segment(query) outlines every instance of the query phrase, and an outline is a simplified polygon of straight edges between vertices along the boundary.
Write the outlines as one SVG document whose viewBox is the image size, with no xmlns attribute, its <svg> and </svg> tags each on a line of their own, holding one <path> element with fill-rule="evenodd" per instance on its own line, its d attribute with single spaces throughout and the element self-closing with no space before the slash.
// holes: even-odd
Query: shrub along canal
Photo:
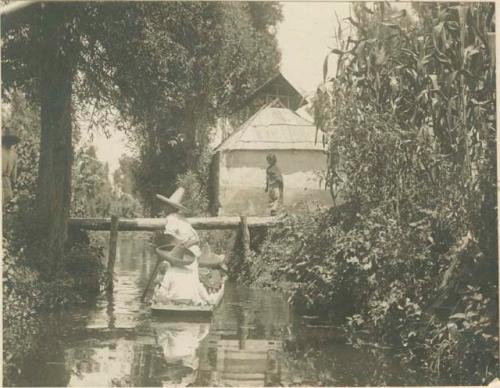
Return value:
<svg viewBox="0 0 500 388">
<path fill-rule="evenodd" d="M 399 368 L 390 355 L 378 349 L 356 348 L 346 343 L 339 330 L 316 321 L 313 317 L 295 316 L 284 297 L 267 290 L 253 289 L 229 283 L 222 302 L 211 319 L 205 322 L 172 321 L 151 316 L 147 303 L 140 302 L 142 292 L 156 259 L 146 235 L 125 235 L 120 237 L 115 272 L 115 285 L 113 293 L 103 294 L 92 306 L 80 306 L 64 312 L 40 317 L 44 323 L 44 331 L 36 354 L 32 354 L 24 365 L 19 365 L 19 380 L 10 382 L 17 385 L 56 386 L 131 386 L 214 385 L 218 386 L 307 385 L 393 385 L 430 384 L 423 377 L 416 379 L 417 374 Z"/>
</svg>

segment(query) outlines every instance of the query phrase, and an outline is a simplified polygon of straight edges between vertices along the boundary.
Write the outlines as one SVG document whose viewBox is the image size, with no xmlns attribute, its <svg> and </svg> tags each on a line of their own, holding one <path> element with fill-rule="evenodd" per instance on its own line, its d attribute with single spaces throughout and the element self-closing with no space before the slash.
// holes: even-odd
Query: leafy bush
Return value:
<svg viewBox="0 0 500 388">
<path fill-rule="evenodd" d="M 81 242 L 69 247 L 64 258 L 64 267 L 55 270 L 54 260 L 47 253 L 44 241 L 36 236 L 41 236 L 35 210 L 37 186 L 39 135 L 38 109 L 31 104 L 20 93 L 15 93 L 9 97 L 12 110 L 11 123 L 16 129 L 21 141 L 17 146 L 18 160 L 18 179 L 14 188 L 15 197 L 13 201 L 3 206 L 3 327 L 4 349 L 4 383 L 9 383 L 18 373 L 18 368 L 31 353 L 39 338 L 41 327 L 38 318 L 40 313 L 58 309 L 93 298 L 99 291 L 103 280 L 102 249 L 92 242 Z M 77 200 L 73 204 L 73 210 L 78 214 L 85 214 L 84 206 L 88 210 L 95 191 L 87 190 L 90 184 L 94 184 L 96 179 L 102 183 L 103 176 L 96 176 L 94 165 L 86 164 L 75 167 L 74 188 Z M 89 150 L 88 145 L 84 145 L 78 150 L 88 156 Z"/>
<path fill-rule="evenodd" d="M 354 265 L 341 277 L 348 280 L 343 289 L 360 286 L 363 297 L 355 300 L 358 313 L 349 320 L 350 331 L 366 330 L 371 337 L 395 347 L 405 362 L 421 361 L 456 384 L 484 384 L 498 373 L 498 309 L 493 307 L 498 292 L 497 277 L 498 270 L 496 205 L 495 105 L 495 67 L 491 59 L 492 48 L 487 39 L 493 28 L 494 8 L 489 4 L 460 5 L 428 4 L 415 6 L 417 20 L 409 21 L 385 4 L 377 3 L 371 11 L 362 6 L 354 6 L 357 41 L 343 41 L 339 51 L 339 75 L 317 95 L 316 122 L 329 136 L 329 182 L 342 190 L 343 195 L 348 201 L 359 204 L 358 219 L 346 234 L 336 235 L 334 241 L 340 250 L 335 255 L 340 271 L 349 264 Z M 472 289 L 488 308 L 473 302 L 469 295 Z M 471 320 L 460 326 L 467 311 Z"/>
<path fill-rule="evenodd" d="M 305 220 L 290 215 L 282 218 L 283 228 L 271 230 L 259 253 L 253 253 L 245 264 L 240 266 L 240 280 L 249 279 L 253 284 L 267 286 L 286 292 L 300 312 L 325 316 L 336 321 L 344 322 L 348 335 L 354 343 L 372 342 L 392 346 L 409 369 L 420 370 L 424 365 L 443 378 L 442 382 L 457 384 L 484 383 L 493 377 L 498 367 L 497 353 L 498 343 L 495 287 L 489 288 L 472 275 L 485 266 L 479 261 L 471 260 L 460 277 L 461 284 L 452 305 L 454 314 L 446 313 L 441 317 L 433 311 L 432 305 L 440 296 L 439 285 L 440 277 L 452 259 L 450 251 L 440 255 L 441 244 L 431 244 L 432 236 L 438 234 L 440 225 L 435 230 L 430 224 L 414 223 L 403 226 L 381 209 L 374 209 L 362 217 L 351 203 L 343 209 L 311 214 Z M 475 243 L 462 250 L 450 249 L 463 257 L 474 257 L 479 252 Z M 483 295 L 480 290 L 487 290 L 488 296 Z"/>
<path fill-rule="evenodd" d="M 185 189 L 185 193 L 182 202 L 189 210 L 191 215 L 200 216 L 207 214 L 208 210 L 208 201 L 207 186 L 205 185 L 199 172 L 188 171 L 184 174 L 179 175 L 177 178 L 177 187 L 182 187 Z"/>
<path fill-rule="evenodd" d="M 342 208 L 311 214 L 304 219 L 285 217 L 283 228 L 271 232 L 260 254 L 249 259 L 246 272 L 254 279 L 288 291 L 295 303 L 306 307 L 308 311 L 338 319 L 346 318 L 345 327 L 353 343 L 373 342 L 392 347 L 407 368 L 427 367 L 448 384 L 485 384 L 498 374 L 498 276 L 494 133 L 494 72 L 486 39 L 493 9 L 487 4 L 465 6 L 423 5 L 418 10 L 420 18 L 406 25 L 386 4 L 376 3 L 370 13 L 361 5 L 355 7 L 358 41 L 344 41 L 340 50 L 333 50 L 340 55 L 338 76 L 318 91 L 315 118 L 319 127 L 327 134 L 326 144 L 329 150 L 327 183 L 342 194 L 347 203 Z"/>
<path fill-rule="evenodd" d="M 34 346 L 36 346 L 41 328 L 38 318 L 42 313 L 83 302 L 96 295 L 100 287 L 99 280 L 103 273 L 101 262 L 102 254 L 101 250 L 92 246 L 74 246 L 67 255 L 65 262 L 68 270 L 53 277 L 49 277 L 33 268 L 33 264 L 26 257 L 26 249 L 22 248 L 16 252 L 12 247 L 8 239 L 3 237 L 3 264 L 2 268 L 3 282 L 3 304 L 4 384 L 16 378 L 18 369 L 25 359 L 30 356 Z"/>
</svg>

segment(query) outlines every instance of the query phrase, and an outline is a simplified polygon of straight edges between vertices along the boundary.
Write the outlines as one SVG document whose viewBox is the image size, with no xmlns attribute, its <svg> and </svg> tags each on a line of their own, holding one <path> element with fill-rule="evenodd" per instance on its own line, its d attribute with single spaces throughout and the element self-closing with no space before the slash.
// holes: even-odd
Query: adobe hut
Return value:
<svg viewBox="0 0 500 388">
<path fill-rule="evenodd" d="M 321 143 L 322 134 L 318 133 L 314 125 L 280 103 L 275 101 L 259 110 L 216 148 L 212 166 L 212 211 L 214 215 L 268 215 L 268 195 L 264 192 L 266 179 L 266 154 L 275 153 L 284 179 L 284 207 L 291 207 L 299 201 L 318 201 L 325 204 L 331 204 L 331 198 L 328 192 L 321 188 L 320 174 L 325 169 L 327 156 Z"/>
<path fill-rule="evenodd" d="M 241 106 L 228 116 L 218 118 L 215 128 L 214 144 L 218 144 L 229 136 L 237 128 L 250 117 L 263 107 L 277 101 L 284 107 L 296 111 L 304 107 L 307 103 L 302 93 L 297 90 L 284 76 L 282 73 L 277 73 L 252 92 L 241 105 Z"/>
</svg>

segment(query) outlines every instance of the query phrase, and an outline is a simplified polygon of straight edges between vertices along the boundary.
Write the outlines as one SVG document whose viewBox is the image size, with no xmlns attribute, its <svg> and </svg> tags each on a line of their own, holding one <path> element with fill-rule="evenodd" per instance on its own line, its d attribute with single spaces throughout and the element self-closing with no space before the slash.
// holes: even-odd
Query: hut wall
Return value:
<svg viewBox="0 0 500 388">
<path fill-rule="evenodd" d="M 294 211 L 300 210 L 299 202 L 310 206 L 317 202 L 330 205 L 332 201 L 329 192 L 320 188 L 319 174 L 326 166 L 326 154 L 321 151 L 311 150 L 232 150 L 221 152 L 219 163 L 219 185 L 218 189 L 219 209 L 219 215 L 235 215 L 239 214 L 258 215 L 264 215 L 268 213 L 268 196 L 265 192 L 266 174 L 266 155 L 272 151 L 277 157 L 279 166 L 282 172 L 284 181 L 284 207 L 289 208 L 294 207 Z"/>
</svg>

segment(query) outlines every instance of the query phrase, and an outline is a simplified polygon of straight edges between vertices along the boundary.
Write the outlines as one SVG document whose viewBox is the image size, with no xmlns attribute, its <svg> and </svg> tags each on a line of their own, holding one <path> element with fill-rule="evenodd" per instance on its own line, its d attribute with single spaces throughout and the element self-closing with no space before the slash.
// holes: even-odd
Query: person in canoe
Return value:
<svg viewBox="0 0 500 388">
<path fill-rule="evenodd" d="M 172 245 L 179 243 L 190 243 L 191 245 L 190 250 L 194 253 L 196 257 L 200 257 L 201 251 L 199 245 L 199 236 L 195 230 L 184 215 L 189 213 L 189 211 L 181 202 L 185 192 L 184 188 L 180 187 L 168 198 L 159 194 L 156 195 L 159 200 L 162 201 L 165 206 L 165 211 L 166 215 L 165 222 L 165 227 L 163 231 L 165 238 L 164 243 Z"/>
<path fill-rule="evenodd" d="M 184 194 L 184 188 L 178 188 L 170 198 L 157 194 L 157 198 L 166 204 L 168 214 L 166 218 L 164 233 L 168 242 L 157 250 L 158 254 L 165 260 L 161 265 L 159 277 L 157 278 L 155 290 L 153 297 L 153 303 L 162 304 L 174 303 L 201 304 L 214 304 L 217 294 L 210 295 L 200 281 L 198 260 L 202 254 L 199 245 L 199 236 L 186 218 L 180 212 L 189 213 L 188 209 L 180 203 Z"/>
<path fill-rule="evenodd" d="M 225 263 L 225 256 L 211 252 L 210 245 L 206 244 L 201 248 L 201 254 L 198 260 L 200 268 L 199 270 L 200 280 L 205 286 L 209 293 L 218 292 L 225 280 L 229 269 Z"/>
<path fill-rule="evenodd" d="M 209 294 L 200 280 L 198 268 L 198 262 L 197 258 L 191 249 L 193 245 L 189 246 L 180 243 L 174 247 L 171 251 L 159 250 L 159 253 L 165 260 L 161 265 L 159 277 L 156 282 L 155 291 L 153 297 L 153 304 L 189 304 L 198 305 L 215 304 L 217 293 Z"/>
</svg>

